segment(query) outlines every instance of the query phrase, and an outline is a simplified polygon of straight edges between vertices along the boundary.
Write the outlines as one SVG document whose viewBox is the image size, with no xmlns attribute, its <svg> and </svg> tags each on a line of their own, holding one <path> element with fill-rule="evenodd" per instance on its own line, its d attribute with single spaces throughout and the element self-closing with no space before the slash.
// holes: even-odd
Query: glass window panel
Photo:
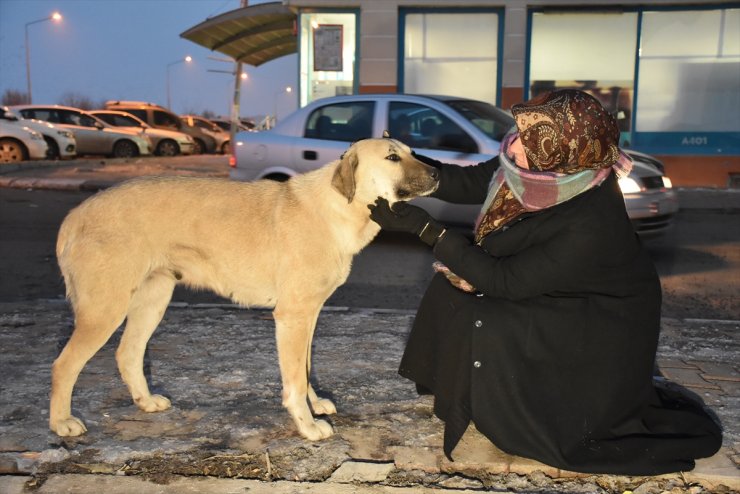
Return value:
<svg viewBox="0 0 740 494">
<path fill-rule="evenodd" d="M 300 103 L 302 107 L 310 102 L 320 98 L 339 95 L 352 94 L 354 90 L 356 23 L 356 16 L 352 13 L 327 13 L 305 13 L 300 15 L 300 54 Z M 331 70 L 316 70 L 329 67 L 322 66 L 327 60 L 326 55 L 341 52 L 341 57 L 330 59 L 339 64 Z M 328 36 L 327 30 L 332 30 L 337 37 Z M 314 66 L 318 63 L 316 57 L 317 49 L 319 54 L 318 62 L 319 67 Z M 322 46 L 316 46 L 315 40 Z M 317 30 L 320 36 L 316 37 Z"/>
<path fill-rule="evenodd" d="M 463 13 L 417 13 L 409 14 L 404 17 L 404 75 L 403 88 L 405 93 L 458 95 L 495 103 L 497 86 L 498 14 L 485 12 Z M 464 43 L 460 41 L 462 32 L 465 36 Z"/>
<path fill-rule="evenodd" d="M 724 11 L 725 13 L 724 18 L 723 37 L 721 45 L 721 55 L 726 56 L 740 56 L 740 29 L 738 28 L 740 25 L 740 9 L 729 9 Z"/>
<path fill-rule="evenodd" d="M 655 57 L 678 56 L 683 57 L 705 55 L 714 56 L 718 55 L 719 37 L 721 33 L 721 10 L 693 10 L 691 11 L 680 11 L 644 12 L 642 23 L 642 39 L 640 57 Z"/>
<path fill-rule="evenodd" d="M 591 80 L 632 81 L 634 73 L 636 41 L 637 13 L 591 13 L 587 14 L 575 13 L 535 13 L 532 18 L 530 81 Z"/>
<path fill-rule="evenodd" d="M 740 126 L 740 56 L 731 50 L 720 49 L 738 38 L 739 24 L 725 23 L 724 29 L 720 29 L 723 12 L 716 11 L 650 12 L 649 21 L 642 25 L 643 38 L 639 69 L 640 73 L 636 119 L 636 130 L 643 132 L 737 132 Z M 706 27 L 710 18 L 715 23 L 712 29 L 692 32 L 691 36 L 686 36 L 685 26 L 699 24 Z M 669 46 L 666 33 L 672 33 L 678 47 L 683 46 L 686 52 L 679 52 Z M 700 54 L 694 47 L 677 40 L 689 37 L 696 46 L 703 47 Z M 736 18 L 736 13 L 732 11 L 730 16 L 724 15 L 725 20 Z"/>
</svg>

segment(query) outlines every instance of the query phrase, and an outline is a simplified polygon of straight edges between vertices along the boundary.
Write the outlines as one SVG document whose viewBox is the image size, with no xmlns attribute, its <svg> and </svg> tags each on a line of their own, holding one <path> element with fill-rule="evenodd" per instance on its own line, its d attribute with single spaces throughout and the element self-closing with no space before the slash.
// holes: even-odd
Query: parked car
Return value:
<svg viewBox="0 0 740 494">
<path fill-rule="evenodd" d="M 142 132 L 151 139 L 154 153 L 159 156 L 175 156 L 181 154 L 187 155 L 192 154 L 195 146 L 194 140 L 190 135 L 177 131 L 161 129 L 155 129 L 137 117 L 127 112 L 112 110 L 97 110 L 89 112 L 112 126 L 125 129 L 138 131 Z"/>
<path fill-rule="evenodd" d="M 214 138 L 216 142 L 216 151 L 222 154 L 226 154 L 230 153 L 230 133 L 225 131 L 213 122 L 205 118 L 194 115 L 184 115 L 179 118 L 187 125 L 199 127 L 204 132 Z"/>
<path fill-rule="evenodd" d="M 215 119 L 210 119 L 210 121 L 219 126 L 224 132 L 230 133 L 231 129 L 231 120 L 224 118 L 217 118 Z M 251 127 L 240 120 L 237 124 L 237 132 L 254 130 L 254 124 L 251 125 Z"/>
<path fill-rule="evenodd" d="M 45 159 L 48 147 L 42 135 L 38 132 L 26 126 L 21 126 L 4 119 L 0 119 L 0 163 L 11 163 L 29 160 L 36 160 Z"/>
<path fill-rule="evenodd" d="M 10 107 L 13 111 L 20 113 L 24 119 L 35 119 L 52 123 L 73 133 L 76 140 L 78 155 L 103 155 L 122 158 L 126 157 L 143 156 L 151 154 L 151 143 L 147 137 L 138 132 L 114 128 L 92 115 L 80 109 L 56 105 L 18 105 Z"/>
<path fill-rule="evenodd" d="M 216 142 L 214 138 L 202 131 L 201 127 L 185 125 L 178 116 L 166 108 L 156 104 L 140 101 L 134 101 L 112 100 L 105 103 L 106 109 L 113 110 L 124 111 L 133 115 L 155 128 L 176 131 L 185 133 L 189 135 L 193 138 L 195 144 L 193 154 L 213 153 L 217 151 Z"/>
<path fill-rule="evenodd" d="M 0 119 L 10 123 L 15 124 L 21 127 L 27 127 L 40 133 L 47 144 L 47 158 L 52 159 L 62 159 L 71 158 L 76 155 L 76 141 L 72 132 L 44 121 L 32 119 L 31 120 L 23 119 L 6 106 L 0 109 Z"/>
<path fill-rule="evenodd" d="M 457 97 L 392 94 L 359 95 L 331 97 L 314 101 L 285 118 L 272 129 L 259 132 L 242 132 L 236 135 L 236 150 L 230 174 L 233 180 L 253 180 L 265 178 L 280 180 L 314 169 L 339 157 L 354 140 L 382 136 L 384 130 L 389 130 L 391 136 L 404 142 L 420 153 L 441 161 L 465 166 L 480 163 L 498 154 L 501 139 L 516 124 L 510 114 L 488 103 Z M 638 233 L 643 234 L 661 233 L 668 228 L 678 207 L 677 197 L 657 160 L 644 154 L 628 151 L 635 162 L 631 175 L 620 182 L 628 212 Z M 432 198 L 420 198 L 413 200 L 441 221 L 454 224 L 473 224 L 481 206 L 451 204 Z"/>
</svg>

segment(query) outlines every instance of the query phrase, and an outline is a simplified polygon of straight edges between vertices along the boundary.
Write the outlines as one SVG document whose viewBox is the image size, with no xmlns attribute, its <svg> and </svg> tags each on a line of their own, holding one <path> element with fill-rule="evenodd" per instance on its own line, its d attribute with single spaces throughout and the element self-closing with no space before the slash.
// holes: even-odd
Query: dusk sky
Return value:
<svg viewBox="0 0 740 494">
<path fill-rule="evenodd" d="M 0 0 L 0 95 L 8 89 L 26 92 L 26 58 L 24 35 L 26 23 L 45 18 L 58 10 L 64 18 L 61 22 L 46 21 L 28 26 L 33 104 L 58 104 L 65 93 L 74 93 L 98 101 L 117 99 L 149 101 L 166 106 L 166 65 L 190 55 L 194 61 L 170 66 L 170 93 L 173 110 L 179 113 L 211 111 L 228 117 L 234 82 L 232 75 L 207 70 L 233 70 L 233 64 L 211 60 L 207 57 L 227 58 L 180 37 L 181 33 L 207 19 L 240 7 L 240 0 Z M 297 55 L 289 55 L 256 67 L 244 65 L 248 78 L 242 87 L 241 116 L 272 114 L 276 95 L 278 117 L 285 116 L 297 107 L 297 93 L 278 93 L 288 86 L 297 88 Z M 249 6 L 267 2 L 250 0 Z"/>
</svg>

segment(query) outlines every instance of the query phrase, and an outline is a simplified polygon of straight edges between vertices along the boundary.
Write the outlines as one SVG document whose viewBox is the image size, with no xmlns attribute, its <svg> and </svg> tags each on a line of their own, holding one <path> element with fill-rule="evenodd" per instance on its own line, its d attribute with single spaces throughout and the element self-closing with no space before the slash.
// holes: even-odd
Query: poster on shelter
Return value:
<svg viewBox="0 0 740 494">
<path fill-rule="evenodd" d="M 314 29 L 313 34 L 314 56 L 314 71 L 343 71 L 342 51 L 343 37 L 343 26 L 324 24 Z"/>
</svg>

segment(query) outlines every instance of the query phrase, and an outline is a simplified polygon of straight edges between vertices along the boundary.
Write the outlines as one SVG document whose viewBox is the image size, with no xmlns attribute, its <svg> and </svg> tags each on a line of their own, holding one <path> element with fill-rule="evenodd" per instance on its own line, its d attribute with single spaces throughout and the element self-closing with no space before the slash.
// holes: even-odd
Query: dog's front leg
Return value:
<svg viewBox="0 0 740 494">
<path fill-rule="evenodd" d="M 327 438 L 333 434 L 333 430 L 330 424 L 323 420 L 315 420 L 308 405 L 308 367 L 309 349 L 311 345 L 311 338 L 319 310 L 304 310 L 298 311 L 276 307 L 273 313 L 276 324 L 276 340 L 283 388 L 282 397 L 283 403 L 293 419 L 301 435 L 312 441 Z"/>
</svg>

